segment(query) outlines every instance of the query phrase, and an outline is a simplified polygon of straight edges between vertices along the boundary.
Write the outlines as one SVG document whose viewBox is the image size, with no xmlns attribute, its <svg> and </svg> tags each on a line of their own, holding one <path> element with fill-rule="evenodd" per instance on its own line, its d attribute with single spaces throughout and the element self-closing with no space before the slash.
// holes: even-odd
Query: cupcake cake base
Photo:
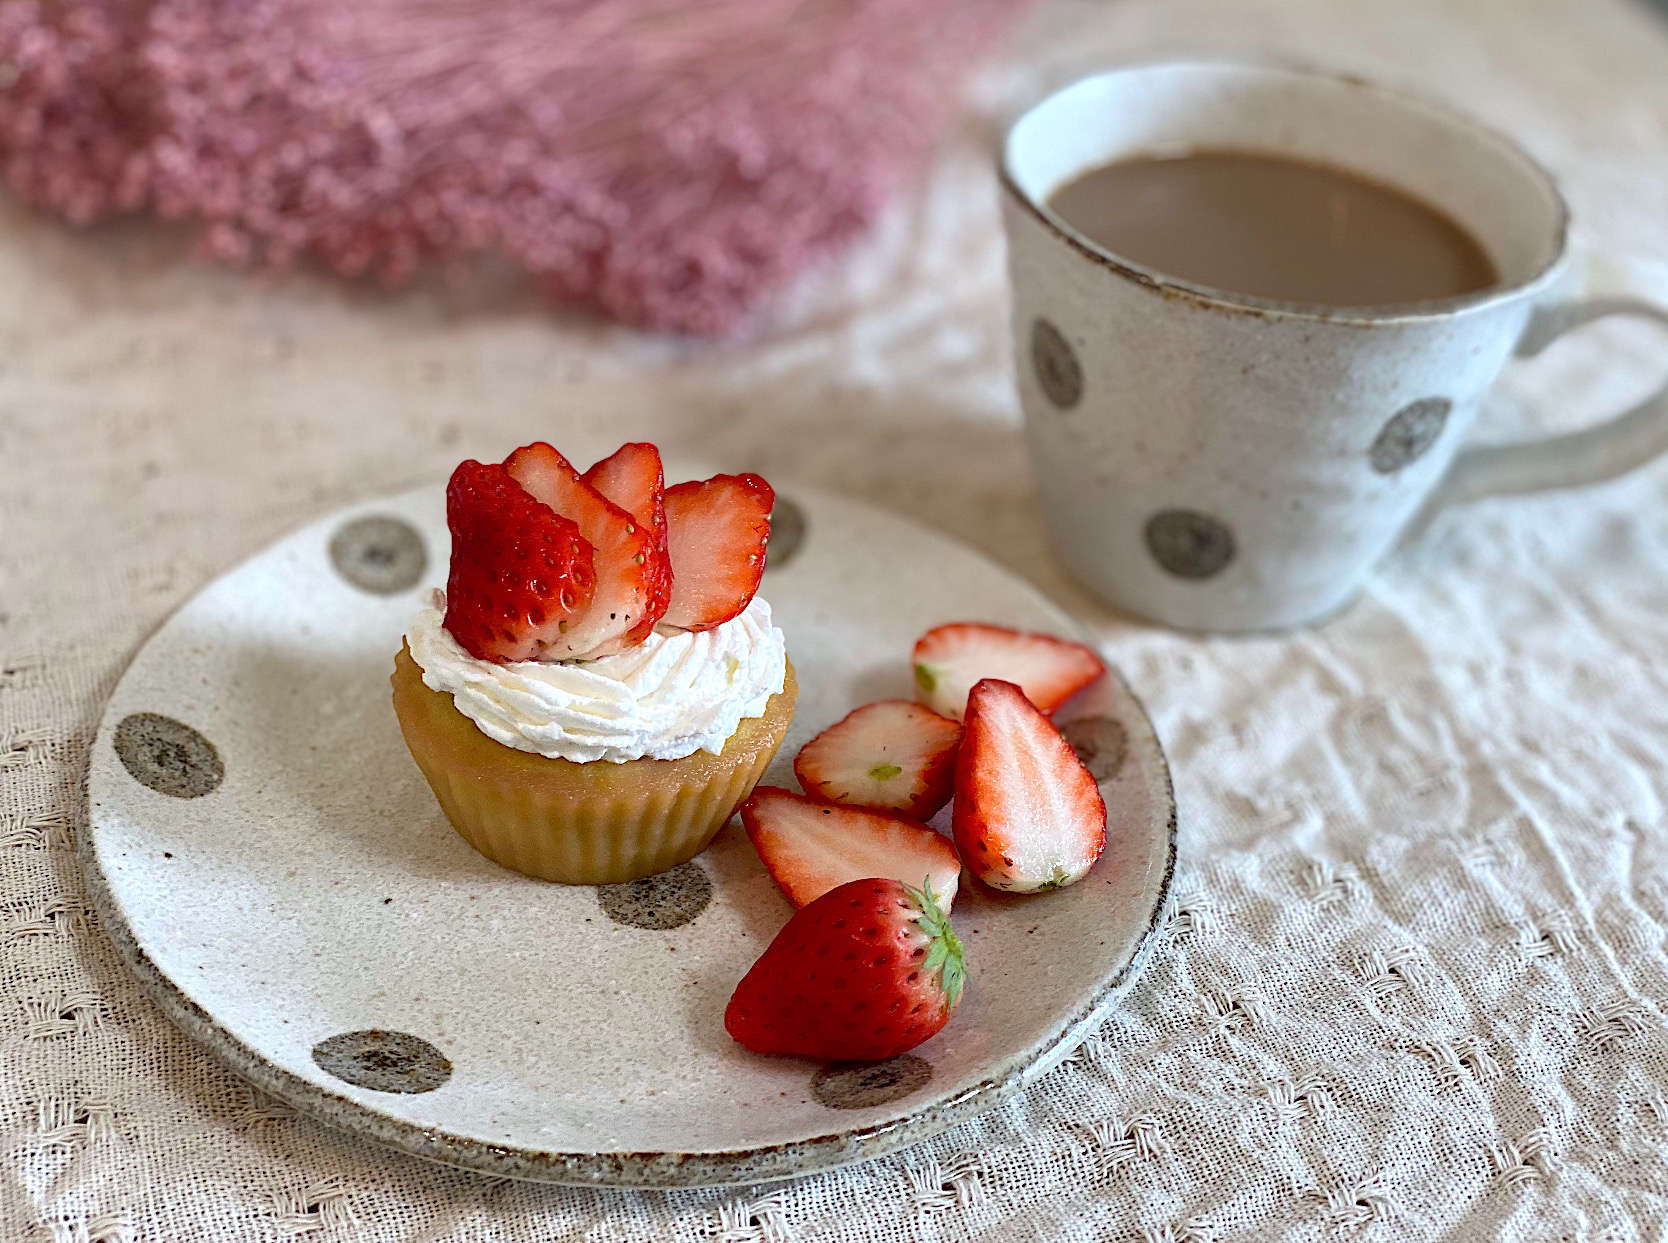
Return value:
<svg viewBox="0 0 1668 1243">
<path fill-rule="evenodd" d="M 393 703 L 408 747 L 454 829 L 482 855 L 517 872 L 558 883 L 594 885 L 620 883 L 668 870 L 702 851 L 752 790 L 772 760 L 792 718 L 797 688 L 792 664 L 787 665 L 783 690 L 770 698 L 763 716 L 743 719 L 719 755 L 701 750 L 681 759 L 578 763 L 516 750 L 492 740 L 453 705 L 451 695 L 428 688 L 407 647 L 401 647 L 392 677 Z"/>
</svg>

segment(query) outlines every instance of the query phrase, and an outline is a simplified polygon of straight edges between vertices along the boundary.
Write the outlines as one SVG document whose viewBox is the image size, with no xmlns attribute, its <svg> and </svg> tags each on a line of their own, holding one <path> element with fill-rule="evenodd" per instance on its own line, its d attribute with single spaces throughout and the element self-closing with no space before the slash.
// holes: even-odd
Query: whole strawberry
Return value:
<svg viewBox="0 0 1668 1243">
<path fill-rule="evenodd" d="M 725 1011 L 725 1028 L 736 1041 L 756 1053 L 798 1055 L 833 1061 L 877 1061 L 912 1049 L 941 1030 L 958 1004 L 966 977 L 962 946 L 931 893 L 930 881 L 918 890 L 891 879 L 863 879 L 833 889 L 797 912 L 737 986 Z"/>
</svg>

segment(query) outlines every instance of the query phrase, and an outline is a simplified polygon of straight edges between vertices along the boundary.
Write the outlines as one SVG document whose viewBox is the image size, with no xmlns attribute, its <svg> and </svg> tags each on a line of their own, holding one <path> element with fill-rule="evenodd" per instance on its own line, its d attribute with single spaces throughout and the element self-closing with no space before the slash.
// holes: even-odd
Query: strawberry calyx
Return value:
<svg viewBox="0 0 1668 1243">
<path fill-rule="evenodd" d="M 965 984 L 966 973 L 964 949 L 947 916 L 937 903 L 929 876 L 919 889 L 904 885 L 905 895 L 920 908 L 914 922 L 929 939 L 928 953 L 921 967 L 924 972 L 940 971 L 940 984 L 948 1009 L 955 1009 Z"/>
</svg>

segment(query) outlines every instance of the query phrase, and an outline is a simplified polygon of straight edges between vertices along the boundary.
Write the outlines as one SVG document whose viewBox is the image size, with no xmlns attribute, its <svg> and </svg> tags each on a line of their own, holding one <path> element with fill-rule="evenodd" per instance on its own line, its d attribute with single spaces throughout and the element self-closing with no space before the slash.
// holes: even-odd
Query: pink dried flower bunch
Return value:
<svg viewBox="0 0 1668 1243">
<path fill-rule="evenodd" d="M 0 3 L 0 159 L 16 193 L 79 224 L 146 208 L 167 219 L 199 222 L 208 252 L 229 262 L 279 269 L 311 257 L 346 275 L 407 279 L 420 264 L 496 248 L 524 266 L 556 299 L 589 304 L 626 321 L 703 334 L 730 329 L 771 286 L 865 226 L 923 152 L 965 69 L 1024 0 L 353 0 L 5 0 Z"/>
</svg>

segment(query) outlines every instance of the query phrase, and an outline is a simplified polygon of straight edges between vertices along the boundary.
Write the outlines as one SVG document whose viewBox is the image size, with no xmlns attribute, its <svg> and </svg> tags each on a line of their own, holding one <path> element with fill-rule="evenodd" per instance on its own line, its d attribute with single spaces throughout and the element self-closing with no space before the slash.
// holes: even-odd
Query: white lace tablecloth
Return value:
<svg viewBox="0 0 1668 1243">
<path fill-rule="evenodd" d="M 1285 637 L 1205 640 L 1141 628 L 1100 608 L 1063 578 L 1046 555 L 1011 387 L 991 153 L 1001 118 L 1046 87 L 1111 60 L 1189 52 L 1279 52 L 1427 91 L 1517 136 L 1567 187 L 1592 284 L 1668 299 L 1668 28 L 1626 0 L 1077 0 L 1039 10 L 920 188 L 854 256 L 792 292 L 754 340 L 719 346 L 667 342 L 550 315 L 489 275 L 392 297 L 305 276 L 264 288 L 192 263 L 183 240 L 148 223 L 75 234 L 0 201 L 0 1238 L 43 1240 L 876 1240 L 1636 1240 L 1668 1229 L 1668 462 L 1589 492 L 1478 504 L 1452 515 L 1385 566 L 1360 604 L 1327 627 Z M 1026 1096 L 917 1150 L 785 1186 L 671 1194 L 598 1192 L 485 1180 L 384 1152 L 259 1098 L 170 1027 L 127 979 L 88 912 L 73 850 L 87 748 L 105 697 L 142 638 L 196 587 L 289 528 L 340 503 L 442 476 L 465 454 L 493 458 L 534 437 L 603 450 L 627 437 L 864 495 L 971 540 L 1082 614 L 1150 707 L 1176 770 L 1182 861 L 1159 952 L 1115 1018 Z M 1668 341 L 1623 325 L 1594 329 L 1513 376 L 1484 417 L 1488 433 L 1576 424 L 1643 392 L 1668 364 Z"/>
</svg>

